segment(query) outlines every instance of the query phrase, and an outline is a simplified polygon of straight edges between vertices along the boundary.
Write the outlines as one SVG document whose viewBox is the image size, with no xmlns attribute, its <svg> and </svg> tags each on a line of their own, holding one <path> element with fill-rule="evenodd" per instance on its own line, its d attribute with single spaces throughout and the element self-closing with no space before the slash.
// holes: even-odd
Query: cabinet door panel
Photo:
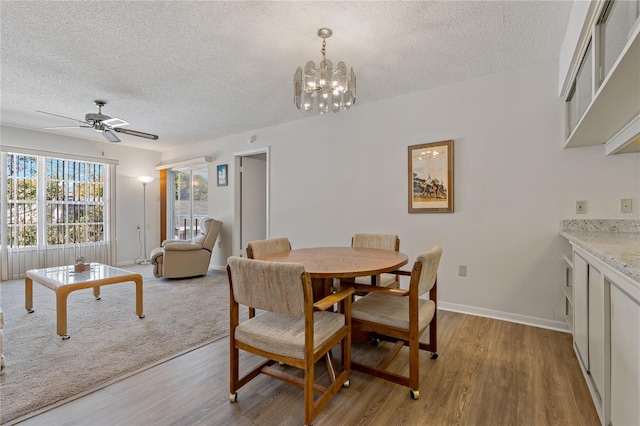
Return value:
<svg viewBox="0 0 640 426">
<path fill-rule="evenodd" d="M 605 370 L 605 304 L 609 301 L 605 298 L 604 283 L 602 273 L 592 265 L 589 265 L 588 274 L 588 304 L 589 308 L 588 313 L 588 326 L 589 366 L 589 370 L 597 391 L 600 396 L 600 402 L 604 396 Z"/>
<path fill-rule="evenodd" d="M 611 408 L 611 424 L 615 426 L 624 425 L 640 425 L 640 305 L 618 289 L 615 285 L 611 285 L 610 295 L 611 299 Z"/>
<path fill-rule="evenodd" d="M 577 348 L 581 361 L 587 370 L 589 368 L 588 351 L 588 264 L 581 256 L 574 252 L 574 310 L 574 342 Z"/>
</svg>

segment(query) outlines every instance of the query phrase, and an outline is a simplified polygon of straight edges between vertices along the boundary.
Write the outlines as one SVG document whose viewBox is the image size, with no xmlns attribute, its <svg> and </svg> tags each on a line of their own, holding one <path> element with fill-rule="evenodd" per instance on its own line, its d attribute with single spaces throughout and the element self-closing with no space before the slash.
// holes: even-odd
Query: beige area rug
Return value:
<svg viewBox="0 0 640 426">
<path fill-rule="evenodd" d="M 0 301 L 5 317 L 4 336 L 5 374 L 0 377 L 0 423 L 4 423 L 83 392 L 127 374 L 228 335 L 229 304 L 227 275 L 223 272 L 211 271 L 204 277 L 180 280 L 153 279 L 150 266 L 135 266 L 125 268 L 142 274 L 144 278 L 144 320 L 135 315 L 135 286 L 132 282 L 101 287 L 101 300 L 94 300 L 91 288 L 70 293 L 68 300 L 68 332 L 72 338 L 63 341 L 56 333 L 55 293 L 39 284 L 34 283 L 34 313 L 28 314 L 24 307 L 24 280 L 0 281 Z"/>
</svg>

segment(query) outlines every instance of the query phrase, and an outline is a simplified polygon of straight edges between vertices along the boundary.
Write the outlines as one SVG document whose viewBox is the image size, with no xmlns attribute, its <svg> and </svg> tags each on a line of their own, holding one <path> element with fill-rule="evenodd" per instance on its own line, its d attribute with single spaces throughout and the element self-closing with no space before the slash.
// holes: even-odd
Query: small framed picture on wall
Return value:
<svg viewBox="0 0 640 426">
<path fill-rule="evenodd" d="M 228 184 L 228 177 L 227 168 L 228 170 L 227 164 L 223 164 L 225 165 L 218 165 L 217 168 L 217 186 L 227 186 Z"/>
</svg>

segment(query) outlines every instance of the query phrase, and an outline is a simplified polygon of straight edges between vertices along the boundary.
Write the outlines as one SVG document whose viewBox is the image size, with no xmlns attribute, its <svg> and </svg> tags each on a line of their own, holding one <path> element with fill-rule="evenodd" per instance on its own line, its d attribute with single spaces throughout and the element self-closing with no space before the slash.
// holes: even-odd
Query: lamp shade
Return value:
<svg viewBox="0 0 640 426">
<path fill-rule="evenodd" d="M 137 179 L 141 182 L 146 184 L 152 182 L 154 179 L 154 177 L 150 176 L 139 176 Z"/>
</svg>

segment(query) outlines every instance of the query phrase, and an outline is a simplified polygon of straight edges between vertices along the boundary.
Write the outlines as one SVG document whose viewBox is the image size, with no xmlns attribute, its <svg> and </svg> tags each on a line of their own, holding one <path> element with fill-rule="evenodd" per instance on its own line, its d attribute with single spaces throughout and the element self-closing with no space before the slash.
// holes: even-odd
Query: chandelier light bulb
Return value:
<svg viewBox="0 0 640 426">
<path fill-rule="evenodd" d="M 320 28 L 317 34 L 323 41 L 321 52 L 322 58 L 318 68 L 313 61 L 308 61 L 304 67 L 298 67 L 294 75 L 294 103 L 298 109 L 302 109 L 308 112 L 317 112 L 321 114 L 328 112 L 330 102 L 333 113 L 348 109 L 355 103 L 356 95 L 356 76 L 352 67 L 348 73 L 345 63 L 340 61 L 334 69 L 332 61 L 326 58 L 326 39 L 332 35 L 332 31 L 327 28 Z"/>
</svg>

